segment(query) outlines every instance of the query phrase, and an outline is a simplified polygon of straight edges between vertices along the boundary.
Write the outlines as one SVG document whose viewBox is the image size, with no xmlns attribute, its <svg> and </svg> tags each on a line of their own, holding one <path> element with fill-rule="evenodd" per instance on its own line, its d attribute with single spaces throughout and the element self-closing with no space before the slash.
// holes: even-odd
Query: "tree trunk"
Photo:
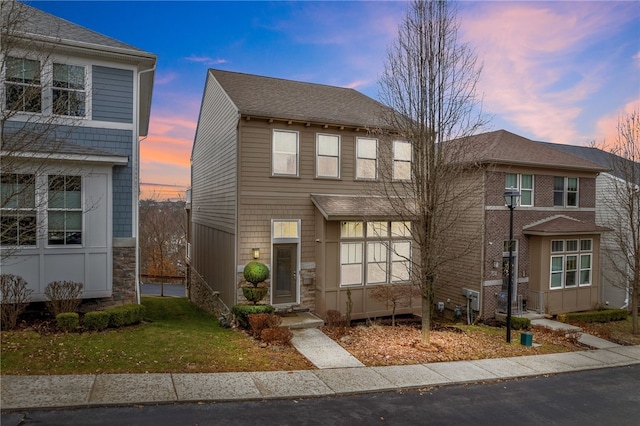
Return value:
<svg viewBox="0 0 640 426">
<path fill-rule="evenodd" d="M 422 293 L 421 301 L 422 299 L 422 317 L 421 328 L 422 342 L 425 346 L 430 344 L 430 336 L 431 314 L 431 306 L 430 297 Z"/>
</svg>

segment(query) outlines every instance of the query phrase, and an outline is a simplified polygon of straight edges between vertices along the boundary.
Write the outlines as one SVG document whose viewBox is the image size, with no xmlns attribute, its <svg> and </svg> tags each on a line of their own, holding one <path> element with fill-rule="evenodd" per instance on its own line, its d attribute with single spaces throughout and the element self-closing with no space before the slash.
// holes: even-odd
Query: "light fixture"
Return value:
<svg viewBox="0 0 640 426">
<path fill-rule="evenodd" d="M 260 249 L 258 248 L 252 248 L 253 257 L 254 259 L 258 259 L 260 256 Z"/>
<path fill-rule="evenodd" d="M 506 340 L 507 344 L 511 342 L 511 321 L 512 311 L 513 289 L 513 250 L 514 246 L 513 241 L 513 212 L 518 203 L 520 196 L 520 192 L 512 187 L 505 191 L 504 194 L 505 202 L 510 211 L 509 244 L 508 242 L 509 250 L 508 277 L 507 302 L 507 316 L 506 320 L 507 324 Z"/>
<path fill-rule="evenodd" d="M 500 261 L 498 260 L 494 260 L 493 265 L 494 269 L 498 269 L 500 266 Z"/>
</svg>

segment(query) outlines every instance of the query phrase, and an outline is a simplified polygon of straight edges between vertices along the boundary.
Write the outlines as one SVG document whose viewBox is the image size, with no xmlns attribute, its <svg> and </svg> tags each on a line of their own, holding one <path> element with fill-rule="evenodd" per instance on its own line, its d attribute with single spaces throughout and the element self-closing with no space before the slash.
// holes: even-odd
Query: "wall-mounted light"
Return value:
<svg viewBox="0 0 640 426">
<path fill-rule="evenodd" d="M 498 260 L 494 260 L 493 265 L 494 269 L 498 269 L 500 266 L 500 262 Z"/>
<path fill-rule="evenodd" d="M 253 257 L 254 259 L 258 259 L 260 256 L 260 249 L 258 248 L 252 248 Z"/>
</svg>

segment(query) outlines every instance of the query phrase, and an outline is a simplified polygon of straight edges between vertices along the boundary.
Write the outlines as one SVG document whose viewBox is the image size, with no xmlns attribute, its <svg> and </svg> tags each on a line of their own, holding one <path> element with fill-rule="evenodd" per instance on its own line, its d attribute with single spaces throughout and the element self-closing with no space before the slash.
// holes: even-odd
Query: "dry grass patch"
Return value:
<svg viewBox="0 0 640 426">
<path fill-rule="evenodd" d="M 461 325 L 436 327 L 431 333 L 431 343 L 428 347 L 421 343 L 421 333 L 420 328 L 412 325 L 389 326 L 377 325 L 366 326 L 362 325 L 350 328 L 323 328 L 324 332 L 367 366 L 403 365 L 449 361 L 470 360 L 575 351 L 586 349 L 571 338 L 544 328 L 536 327 L 532 329 L 534 343 L 540 343 L 540 347 L 529 347 L 520 345 L 520 332 L 513 331 L 511 344 L 507 344 L 505 340 L 506 329 L 484 326 L 471 326 Z"/>
</svg>

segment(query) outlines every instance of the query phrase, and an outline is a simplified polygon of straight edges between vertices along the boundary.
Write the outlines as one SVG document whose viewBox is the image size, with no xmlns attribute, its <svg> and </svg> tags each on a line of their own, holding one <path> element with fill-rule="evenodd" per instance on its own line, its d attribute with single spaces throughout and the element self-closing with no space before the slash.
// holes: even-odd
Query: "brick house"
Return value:
<svg viewBox="0 0 640 426">
<path fill-rule="evenodd" d="M 463 272 L 451 271 L 442 278 L 448 284 L 437 290 L 435 303 L 441 302 L 448 308 L 468 306 L 463 288 L 474 292 L 478 301 L 475 311 L 484 319 L 494 317 L 496 313 L 506 309 L 507 269 L 509 254 L 509 210 L 503 197 L 505 190 L 513 187 L 521 192 L 519 204 L 514 211 L 514 310 L 533 309 L 550 315 L 592 309 L 600 300 L 600 237 L 608 229 L 596 223 L 596 177 L 607 168 L 589 161 L 503 130 L 476 135 L 463 142 L 469 145 L 469 152 L 484 165 L 480 177 L 483 189 L 477 196 L 477 209 L 469 209 L 464 220 L 483 222 L 483 236 L 476 249 L 462 258 Z"/>
<path fill-rule="evenodd" d="M 62 279 L 84 283 L 83 299 L 90 299 L 104 305 L 139 302 L 137 253 L 138 244 L 139 139 L 148 132 L 156 56 L 152 54 L 18 2 L 2 2 L 3 43 L 15 48 L 6 52 L 0 72 L 1 104 L 3 121 L 2 148 L 2 224 L 2 272 L 23 276 L 32 291 L 31 301 L 45 301 L 44 290 L 48 283 Z M 21 17 L 10 33 L 4 33 L 10 14 Z"/>
</svg>

